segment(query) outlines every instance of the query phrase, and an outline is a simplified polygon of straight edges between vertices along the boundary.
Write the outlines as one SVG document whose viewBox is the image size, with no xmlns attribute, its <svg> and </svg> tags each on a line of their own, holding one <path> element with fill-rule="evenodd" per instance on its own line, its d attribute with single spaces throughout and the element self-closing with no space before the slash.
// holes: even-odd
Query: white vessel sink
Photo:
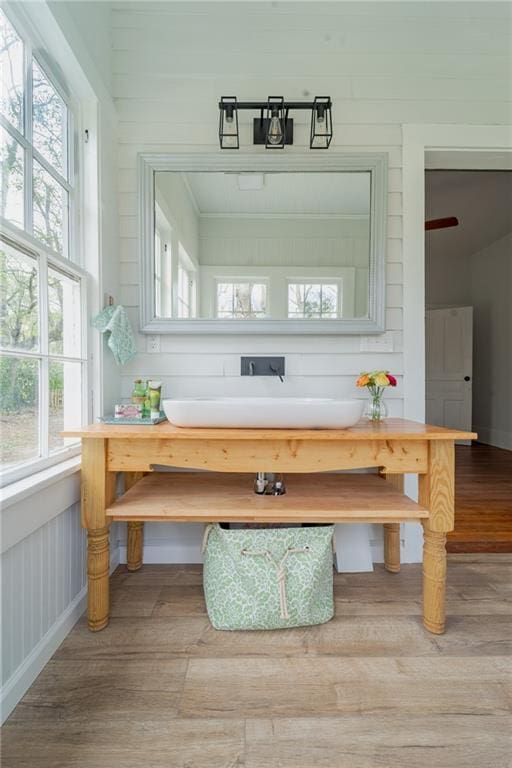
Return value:
<svg viewBox="0 0 512 768">
<path fill-rule="evenodd" d="M 310 398 L 233 397 L 235 398 L 203 398 L 169 399 L 163 400 L 163 409 L 170 423 L 180 427 L 253 428 L 330 428 L 334 429 L 347 428 L 355 424 L 361 417 L 364 404 L 362 400 Z"/>
</svg>

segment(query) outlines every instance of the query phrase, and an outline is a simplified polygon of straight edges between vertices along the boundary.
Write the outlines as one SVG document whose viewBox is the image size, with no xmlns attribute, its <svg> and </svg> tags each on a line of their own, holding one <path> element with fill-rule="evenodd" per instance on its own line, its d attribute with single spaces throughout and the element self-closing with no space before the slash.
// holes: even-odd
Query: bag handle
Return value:
<svg viewBox="0 0 512 768">
<path fill-rule="evenodd" d="M 206 525 L 203 536 L 202 544 L 201 549 L 201 554 L 204 555 L 206 548 L 208 540 L 209 534 L 213 527 L 213 524 L 209 523 L 211 524 Z"/>
<path fill-rule="evenodd" d="M 276 570 L 276 577 L 279 590 L 281 619 L 289 620 L 286 592 L 286 573 L 285 566 L 287 558 L 291 554 L 302 554 L 310 552 L 310 548 L 307 546 L 300 548 L 288 548 L 280 562 L 275 561 L 271 553 L 268 549 L 262 550 L 253 550 L 241 549 L 241 555 L 256 556 L 265 556 L 274 566 Z"/>
</svg>

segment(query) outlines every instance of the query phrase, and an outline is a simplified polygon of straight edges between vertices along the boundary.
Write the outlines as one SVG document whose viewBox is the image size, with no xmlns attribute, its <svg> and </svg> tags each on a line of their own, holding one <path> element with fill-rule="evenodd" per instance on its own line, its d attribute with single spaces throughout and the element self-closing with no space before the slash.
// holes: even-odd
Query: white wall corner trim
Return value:
<svg viewBox="0 0 512 768">
<path fill-rule="evenodd" d="M 423 418 L 425 397 L 424 336 L 425 332 L 424 319 L 425 306 L 424 291 L 425 258 L 424 251 L 424 228 L 425 206 L 424 192 L 425 154 L 429 150 L 452 152 L 456 150 L 466 150 L 466 161 L 470 167 L 472 153 L 493 153 L 497 150 L 512 151 L 512 130 L 506 126 L 431 125 L 403 125 L 403 231 L 404 269 L 404 367 L 408 374 L 404 383 L 404 415 L 409 418 Z M 491 168 L 494 156 L 489 155 Z"/>
<path fill-rule="evenodd" d="M 425 207 L 424 191 L 425 153 L 431 150 L 438 152 L 466 150 L 467 163 L 471 163 L 471 154 L 512 150 L 512 131 L 509 126 L 445 125 L 403 125 L 403 242 L 404 264 L 404 368 L 407 372 L 404 382 L 404 417 L 423 421 L 425 412 L 425 301 L 424 292 L 425 270 L 424 229 Z M 494 158 L 490 155 L 491 164 Z"/>
<path fill-rule="evenodd" d="M 479 157 L 480 164 L 485 163 L 484 155 L 489 152 L 489 164 L 492 169 L 495 151 L 512 151 L 512 132 L 510 126 L 450 124 L 407 124 L 402 126 L 403 241 L 404 319 L 404 371 L 408 372 L 404 379 L 404 418 L 423 421 L 425 417 L 425 241 L 424 230 L 425 210 L 424 183 L 426 162 L 425 153 L 434 150 L 438 159 L 444 150 L 452 157 L 454 152 L 464 151 L 467 163 L 471 163 L 472 156 Z M 409 562 L 421 560 L 422 531 L 420 526 L 407 525 L 405 535 L 405 550 Z M 417 479 L 406 477 L 405 489 L 410 498 L 417 499 Z"/>
</svg>

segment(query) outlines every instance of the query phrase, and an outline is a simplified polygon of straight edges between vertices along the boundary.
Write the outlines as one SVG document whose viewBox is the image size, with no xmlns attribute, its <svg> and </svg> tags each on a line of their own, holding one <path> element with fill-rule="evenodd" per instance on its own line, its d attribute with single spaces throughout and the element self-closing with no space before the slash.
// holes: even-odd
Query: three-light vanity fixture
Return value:
<svg viewBox="0 0 512 768">
<path fill-rule="evenodd" d="M 282 149 L 286 145 L 293 145 L 293 119 L 289 117 L 289 110 L 307 110 L 311 112 L 310 149 L 328 149 L 333 135 L 332 120 L 332 103 L 330 97 L 317 97 L 311 102 L 284 101 L 283 97 L 271 97 L 265 102 L 238 102 L 237 97 L 221 97 L 219 104 L 219 140 L 221 149 L 240 149 L 238 111 L 243 110 L 258 110 L 261 114 L 253 119 L 253 143 L 265 145 L 266 149 Z"/>
</svg>

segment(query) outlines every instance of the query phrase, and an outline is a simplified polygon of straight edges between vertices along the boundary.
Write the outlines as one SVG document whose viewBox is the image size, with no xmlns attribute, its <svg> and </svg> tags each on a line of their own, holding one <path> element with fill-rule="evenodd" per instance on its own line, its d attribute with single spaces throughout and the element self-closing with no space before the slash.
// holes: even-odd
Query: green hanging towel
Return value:
<svg viewBox="0 0 512 768">
<path fill-rule="evenodd" d="M 112 305 L 106 307 L 91 321 L 91 325 L 103 333 L 109 333 L 108 345 L 112 352 L 115 360 L 118 365 L 124 365 L 135 356 L 137 352 L 133 331 L 125 309 L 120 305 Z"/>
<path fill-rule="evenodd" d="M 216 629 L 232 630 L 249 629 L 272 629 L 320 624 L 329 621 L 333 615 L 333 556 L 332 545 L 334 525 L 293 528 L 246 529 L 226 530 L 215 524 L 207 527 L 203 546 L 204 558 L 203 580 L 207 610 L 211 622 Z"/>
</svg>

